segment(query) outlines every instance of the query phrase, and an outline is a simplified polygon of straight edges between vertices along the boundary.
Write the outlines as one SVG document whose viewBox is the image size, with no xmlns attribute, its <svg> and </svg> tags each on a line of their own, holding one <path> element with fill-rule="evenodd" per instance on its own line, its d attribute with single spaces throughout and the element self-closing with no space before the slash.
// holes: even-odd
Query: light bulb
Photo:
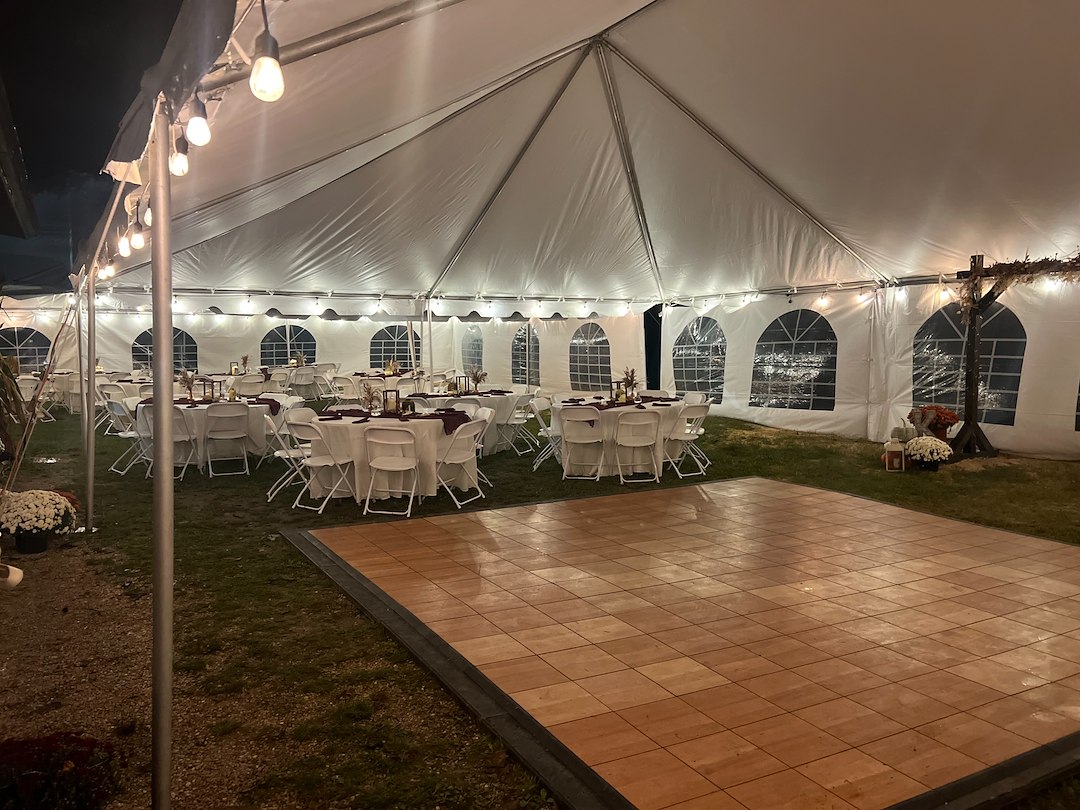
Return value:
<svg viewBox="0 0 1080 810">
<path fill-rule="evenodd" d="M 285 90 L 284 80 L 280 64 L 278 43 L 266 29 L 256 38 L 255 55 L 249 80 L 249 86 L 254 96 L 263 102 L 274 102 L 281 98 Z"/>
<path fill-rule="evenodd" d="M 186 128 L 186 138 L 189 143 L 196 146 L 204 146 L 211 141 L 211 132 L 207 120 L 206 106 L 197 95 L 192 99 L 190 113 Z"/>
<path fill-rule="evenodd" d="M 110 262 L 105 265 L 99 270 L 98 277 L 102 279 L 108 279 L 115 275 L 115 266 Z"/>
<path fill-rule="evenodd" d="M 944 286 L 940 291 L 939 296 L 942 301 L 948 300 L 951 296 L 949 289 Z"/>
<path fill-rule="evenodd" d="M 172 175 L 179 177 L 185 176 L 189 171 L 188 148 L 188 142 L 181 134 L 176 138 L 174 149 L 169 158 L 169 170 Z"/>
<path fill-rule="evenodd" d="M 130 256 L 132 252 L 132 249 L 129 237 L 126 233 L 118 240 L 118 252 L 120 256 L 126 258 Z"/>
<path fill-rule="evenodd" d="M 132 231 L 130 239 L 131 247 L 139 251 L 145 247 L 146 241 L 141 226 L 136 224 Z"/>
<path fill-rule="evenodd" d="M 152 225 L 152 211 L 148 202 L 140 206 L 139 215 L 139 219 L 144 226 L 149 227 Z"/>
</svg>

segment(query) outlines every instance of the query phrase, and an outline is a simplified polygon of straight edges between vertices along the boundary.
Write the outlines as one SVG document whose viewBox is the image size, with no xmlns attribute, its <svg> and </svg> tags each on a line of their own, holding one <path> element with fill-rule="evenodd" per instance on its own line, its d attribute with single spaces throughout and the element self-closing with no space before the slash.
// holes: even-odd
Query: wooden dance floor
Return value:
<svg viewBox="0 0 1080 810">
<path fill-rule="evenodd" d="M 1080 731 L 1080 548 L 936 517 L 842 494 L 760 479 L 742 479 L 681 488 L 316 531 L 309 533 L 439 635 L 636 807 L 650 809 L 887 808 Z"/>
</svg>

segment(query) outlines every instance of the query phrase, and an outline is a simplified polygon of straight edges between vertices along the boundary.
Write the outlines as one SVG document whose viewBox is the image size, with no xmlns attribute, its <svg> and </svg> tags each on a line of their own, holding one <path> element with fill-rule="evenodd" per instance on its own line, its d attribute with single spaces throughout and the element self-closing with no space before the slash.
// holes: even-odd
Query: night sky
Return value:
<svg viewBox="0 0 1080 810">
<path fill-rule="evenodd" d="M 69 172 L 96 174 L 102 167 L 120 121 L 136 94 L 143 71 L 157 61 L 181 4 L 179 0 L 0 0 L 0 75 L 4 80 L 33 192 L 60 186 Z"/>
</svg>

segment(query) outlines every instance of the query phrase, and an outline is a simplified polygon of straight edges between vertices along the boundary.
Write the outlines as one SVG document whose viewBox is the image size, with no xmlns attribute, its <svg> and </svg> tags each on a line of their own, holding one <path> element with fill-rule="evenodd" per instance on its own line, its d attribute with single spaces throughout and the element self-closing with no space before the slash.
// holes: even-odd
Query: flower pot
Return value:
<svg viewBox="0 0 1080 810">
<path fill-rule="evenodd" d="M 938 471 L 940 464 L 938 461 L 929 461 L 917 460 L 916 464 L 919 469 L 934 472 Z"/>
<path fill-rule="evenodd" d="M 34 532 L 32 533 L 20 533 L 15 535 L 15 545 L 18 552 L 22 554 L 33 554 L 42 553 L 47 550 L 50 533 L 44 532 Z"/>
<path fill-rule="evenodd" d="M 932 432 L 935 437 L 943 441 L 947 441 L 948 427 L 932 427 Z"/>
</svg>

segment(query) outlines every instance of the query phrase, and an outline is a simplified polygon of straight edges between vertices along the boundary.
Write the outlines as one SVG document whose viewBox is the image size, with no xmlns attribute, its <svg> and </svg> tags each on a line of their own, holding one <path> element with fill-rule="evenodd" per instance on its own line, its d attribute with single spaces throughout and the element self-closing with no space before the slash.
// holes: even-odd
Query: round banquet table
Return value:
<svg viewBox="0 0 1080 810">
<path fill-rule="evenodd" d="M 247 437 L 245 441 L 247 452 L 257 455 L 264 454 L 266 447 L 266 432 L 264 416 L 270 415 L 270 406 L 263 404 L 251 404 L 241 401 L 248 409 Z M 197 403 L 195 407 L 180 404 L 196 438 L 196 461 L 201 470 L 206 464 L 206 435 L 208 427 L 207 410 L 211 403 Z M 146 454 L 152 457 L 153 452 L 150 427 L 146 405 L 136 404 L 136 430 L 140 435 Z M 282 411 L 274 421 L 280 420 Z"/>
<path fill-rule="evenodd" d="M 681 401 L 666 403 L 645 403 L 644 409 L 660 411 L 659 437 L 654 447 L 631 448 L 626 446 L 618 450 L 624 465 L 624 472 L 652 473 L 654 461 L 657 469 L 662 472 L 665 446 L 664 438 L 672 432 L 684 407 Z M 603 439 L 604 462 L 599 471 L 600 476 L 617 476 L 615 434 L 620 413 L 637 413 L 635 405 L 625 405 L 599 410 Z M 573 448 L 573 465 L 566 464 L 567 448 L 563 447 L 564 473 L 574 476 L 595 476 L 601 452 L 597 445 L 580 445 Z M 562 411 L 567 407 L 594 405 L 594 401 L 587 399 L 581 403 L 562 402 L 551 404 L 551 422 L 562 432 Z"/>
<path fill-rule="evenodd" d="M 498 426 L 507 424 L 513 415 L 520 394 L 511 394 L 489 394 L 445 395 L 426 395 L 422 398 L 433 408 L 442 408 L 447 407 L 446 402 L 450 399 L 462 400 L 475 403 L 479 407 L 492 408 L 495 412 L 495 419 L 485 432 L 483 436 L 483 456 L 489 456 L 504 448 Z"/>
<path fill-rule="evenodd" d="M 364 420 L 351 417 L 344 417 L 339 420 L 318 418 L 313 421 L 322 431 L 326 442 L 312 441 L 312 454 L 317 455 L 328 452 L 339 460 L 350 460 L 353 464 L 353 482 L 357 503 L 365 499 L 371 478 L 365 433 L 372 428 L 402 427 L 414 434 L 419 471 L 417 494 L 422 497 L 435 496 L 438 488 L 437 463 L 452 441 L 452 436 L 445 433 L 443 421 L 436 419 L 412 419 L 404 421 L 394 418 L 371 418 Z M 403 486 L 411 487 L 411 474 L 378 471 L 372 495 L 376 500 L 394 497 Z M 474 456 L 471 463 L 466 463 L 449 482 L 458 489 L 470 489 L 476 477 L 476 465 Z M 324 497 L 328 485 L 333 481 L 332 472 L 322 470 L 311 484 L 311 494 L 315 497 Z M 350 493 L 339 490 L 334 497 L 345 497 Z"/>
</svg>

